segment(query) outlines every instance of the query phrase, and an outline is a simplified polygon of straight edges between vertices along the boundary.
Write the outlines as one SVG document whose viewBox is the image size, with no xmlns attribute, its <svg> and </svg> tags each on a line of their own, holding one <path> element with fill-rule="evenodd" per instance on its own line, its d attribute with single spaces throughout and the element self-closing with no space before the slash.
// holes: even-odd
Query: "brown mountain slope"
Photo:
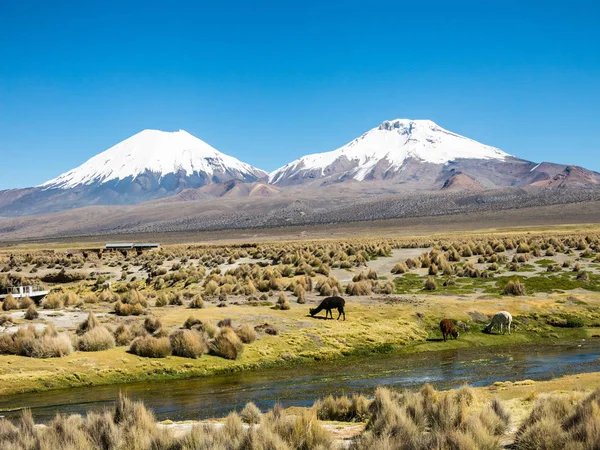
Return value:
<svg viewBox="0 0 600 450">
<path fill-rule="evenodd" d="M 600 179 L 597 173 L 589 171 L 580 167 L 572 166 L 567 166 L 563 171 L 551 177 L 531 183 L 531 186 L 538 187 L 551 188 L 551 187 L 555 188 L 591 186 L 600 185 Z"/>
<path fill-rule="evenodd" d="M 477 181 L 470 177 L 464 174 L 459 172 L 454 174 L 447 179 L 441 189 L 448 191 L 456 191 L 460 190 L 465 191 L 476 191 L 483 190 L 483 187 Z"/>
</svg>

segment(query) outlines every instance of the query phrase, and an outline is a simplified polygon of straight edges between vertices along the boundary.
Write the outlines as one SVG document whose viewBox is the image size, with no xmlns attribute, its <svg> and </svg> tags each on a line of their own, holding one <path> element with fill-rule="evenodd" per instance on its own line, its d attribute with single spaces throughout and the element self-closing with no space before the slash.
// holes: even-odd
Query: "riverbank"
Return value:
<svg viewBox="0 0 600 450">
<path fill-rule="evenodd" d="M 129 353 L 126 346 L 98 352 L 76 352 L 64 358 L 41 359 L 0 355 L 0 395 L 35 392 L 76 387 L 206 377 L 234 372 L 255 371 L 275 367 L 317 364 L 321 361 L 358 357 L 383 353 L 397 354 L 480 347 L 551 343 L 593 338 L 600 335 L 600 329 L 595 327 L 600 303 L 600 295 L 586 292 L 585 300 L 573 301 L 573 293 L 540 295 L 532 297 L 511 297 L 495 298 L 468 296 L 438 296 L 424 295 L 353 298 L 347 303 L 347 321 L 321 320 L 307 316 L 308 305 L 293 304 L 289 311 L 276 310 L 266 306 L 249 306 L 235 305 L 225 308 L 209 307 L 199 310 L 165 307 L 157 311 L 165 327 L 179 327 L 191 315 L 205 322 L 212 322 L 231 317 L 235 325 L 268 323 L 281 330 L 277 336 L 263 334 L 254 342 L 245 346 L 243 354 L 236 361 L 205 355 L 197 360 L 172 356 L 159 359 L 142 358 Z M 515 318 L 513 333 L 509 335 L 485 334 L 481 332 L 487 321 L 487 316 L 500 309 L 510 310 Z M 465 328 L 458 340 L 443 342 L 437 325 L 442 317 L 451 317 L 464 323 Z M 551 325 L 552 319 L 566 315 L 581 319 L 587 327 L 569 328 Z"/>
<path fill-rule="evenodd" d="M 111 442 L 113 448 L 129 448 L 128 442 L 134 442 L 139 449 L 196 448 L 247 448 L 250 441 L 254 447 L 263 443 L 273 444 L 269 448 L 327 448 L 336 449 L 353 448 L 359 450 L 377 448 L 431 448 L 442 440 L 444 448 L 479 448 L 525 450 L 535 448 L 586 448 L 591 448 L 598 442 L 597 435 L 600 371 L 538 382 L 526 379 L 475 388 L 466 386 L 451 390 L 437 390 L 428 384 L 409 391 L 378 387 L 373 396 L 337 397 L 317 398 L 306 407 L 260 409 L 252 403 L 222 418 L 205 420 L 158 421 L 152 408 L 121 395 L 107 405 L 103 411 L 82 416 L 77 414 L 57 414 L 50 423 L 43 424 L 33 418 L 28 411 L 9 421 L 0 418 L 0 447 L 25 448 L 32 442 L 52 443 L 47 448 L 58 448 L 67 443 L 77 448 L 104 448 L 103 442 Z"/>
<path fill-rule="evenodd" d="M 588 392 L 592 392 L 600 386 L 600 372 L 592 372 L 565 376 L 546 381 L 520 380 L 513 382 L 497 382 L 487 386 L 471 387 L 480 404 L 497 399 L 501 400 L 511 417 L 512 425 L 504 440 L 504 444 L 508 447 L 513 441 L 514 433 L 523 422 L 531 413 L 535 402 L 540 396 L 551 394 L 556 395 L 577 393 L 581 396 Z M 360 435 L 365 430 L 365 423 L 330 421 L 323 420 L 319 422 L 335 439 L 341 442 L 350 440 Z M 202 420 L 193 420 L 179 421 L 165 420 L 158 423 L 159 427 L 173 432 L 177 435 L 181 435 L 197 426 L 220 426 L 226 421 L 225 417 Z M 290 407 L 285 409 L 287 414 L 299 416 L 311 407 Z"/>
</svg>

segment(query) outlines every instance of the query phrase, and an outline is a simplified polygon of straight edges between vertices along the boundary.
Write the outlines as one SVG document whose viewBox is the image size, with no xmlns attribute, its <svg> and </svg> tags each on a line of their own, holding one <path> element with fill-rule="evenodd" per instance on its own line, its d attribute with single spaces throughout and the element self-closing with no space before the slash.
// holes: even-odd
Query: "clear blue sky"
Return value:
<svg viewBox="0 0 600 450">
<path fill-rule="evenodd" d="M 269 171 L 307 153 L 333 150 L 388 118 L 429 118 L 446 128 L 533 161 L 547 160 L 580 165 L 600 171 L 600 7 L 598 1 L 400 1 L 390 2 L 318 1 L 129 1 L 53 1 L 1 0 L 0 13 L 0 189 L 36 185 L 71 168 L 142 129 L 186 130 L 222 151 Z"/>
</svg>

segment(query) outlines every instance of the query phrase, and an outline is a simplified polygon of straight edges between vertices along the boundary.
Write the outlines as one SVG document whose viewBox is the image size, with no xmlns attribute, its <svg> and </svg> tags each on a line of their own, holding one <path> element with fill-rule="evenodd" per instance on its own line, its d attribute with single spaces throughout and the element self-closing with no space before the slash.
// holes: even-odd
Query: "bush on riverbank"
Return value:
<svg viewBox="0 0 600 450">
<path fill-rule="evenodd" d="M 363 396 L 354 394 L 350 399 L 346 396 L 335 397 L 331 395 L 322 400 L 315 402 L 314 407 L 317 413 L 317 417 L 321 420 L 352 422 L 360 422 L 366 420 L 369 416 L 369 408 L 372 402 Z"/>
<path fill-rule="evenodd" d="M 153 358 L 163 358 L 171 355 L 171 346 L 169 338 L 156 338 L 149 336 L 143 336 L 137 338 L 131 343 L 130 352 L 139 356 Z"/>
<path fill-rule="evenodd" d="M 71 342 L 68 336 L 63 333 L 59 334 L 51 325 L 42 330 L 38 330 L 32 325 L 28 327 L 21 327 L 16 332 L 11 334 L 5 333 L 0 333 L 0 354 L 8 354 L 38 358 L 47 358 L 67 356 L 72 353 L 73 349 Z"/>
<path fill-rule="evenodd" d="M 531 450 L 543 448 L 550 449 L 589 449 L 596 448 L 600 440 L 600 388 L 578 401 L 574 395 L 556 394 L 544 395 L 537 399 L 530 415 L 522 424 L 516 434 L 516 448 L 520 450 Z"/>
<path fill-rule="evenodd" d="M 220 426 L 202 425 L 193 427 L 188 431 L 174 431 L 158 427 L 153 413 L 142 404 L 120 395 L 113 409 L 100 413 L 91 412 L 87 415 L 57 416 L 44 427 L 35 426 L 30 410 L 24 410 L 20 418 L 13 422 L 0 418 L 0 448 L 13 449 L 35 448 L 41 450 L 62 448 L 77 449 L 115 449 L 134 448 L 138 450 L 204 449 L 225 450 L 270 449 L 284 450 L 301 449 L 308 450 L 345 448 L 317 420 L 346 420 L 351 416 L 356 420 L 367 420 L 366 429 L 351 441 L 349 448 L 355 450 L 388 449 L 409 450 L 428 450 L 432 448 L 448 450 L 500 450 L 505 447 L 502 438 L 509 430 L 511 418 L 500 400 L 484 401 L 469 387 L 440 393 L 427 384 L 419 392 L 399 391 L 378 387 L 369 407 L 364 397 L 357 397 L 356 403 L 361 405 L 359 414 L 346 415 L 351 400 L 346 397 L 330 397 L 316 402 L 314 407 L 289 414 L 278 405 L 264 414 L 252 403 L 247 404 L 239 414 L 231 413 Z M 532 410 L 518 428 L 512 448 L 516 450 L 551 449 L 594 449 L 600 441 L 600 388 L 591 393 L 545 394 L 537 399 Z"/>
<path fill-rule="evenodd" d="M 184 329 L 186 330 L 178 330 L 171 334 L 169 338 L 173 355 L 188 358 L 193 358 L 193 359 L 201 357 L 207 350 L 207 346 L 203 334 L 197 331 Z"/>
<path fill-rule="evenodd" d="M 83 334 L 78 341 L 78 349 L 87 352 L 92 352 L 106 350 L 115 347 L 115 339 L 109 330 L 102 326 L 95 326 L 95 327 Z"/>
<path fill-rule="evenodd" d="M 243 352 L 243 343 L 234 331 L 229 327 L 223 327 L 218 330 L 214 338 L 209 343 L 210 352 L 214 355 L 222 357 L 226 359 L 235 360 Z"/>
</svg>

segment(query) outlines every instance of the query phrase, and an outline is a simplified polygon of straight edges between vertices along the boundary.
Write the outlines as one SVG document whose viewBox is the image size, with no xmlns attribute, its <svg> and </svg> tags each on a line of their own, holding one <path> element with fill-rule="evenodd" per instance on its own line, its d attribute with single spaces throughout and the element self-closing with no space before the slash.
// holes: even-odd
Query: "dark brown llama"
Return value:
<svg viewBox="0 0 600 450">
<path fill-rule="evenodd" d="M 446 318 L 447 319 L 443 319 L 440 323 L 440 329 L 442 332 L 443 338 L 445 342 L 447 340 L 447 336 L 451 335 L 454 339 L 458 339 L 459 333 L 455 326 L 454 322 L 450 319 Z"/>
<path fill-rule="evenodd" d="M 329 314 L 330 315 L 332 320 L 333 318 L 332 309 L 337 309 L 339 313 L 337 320 L 343 315 L 345 322 L 346 318 L 344 308 L 345 304 L 345 300 L 338 296 L 332 296 L 324 299 L 317 308 L 312 308 L 309 310 L 311 316 L 314 316 L 324 309 L 326 310 L 326 320 Z"/>
</svg>

